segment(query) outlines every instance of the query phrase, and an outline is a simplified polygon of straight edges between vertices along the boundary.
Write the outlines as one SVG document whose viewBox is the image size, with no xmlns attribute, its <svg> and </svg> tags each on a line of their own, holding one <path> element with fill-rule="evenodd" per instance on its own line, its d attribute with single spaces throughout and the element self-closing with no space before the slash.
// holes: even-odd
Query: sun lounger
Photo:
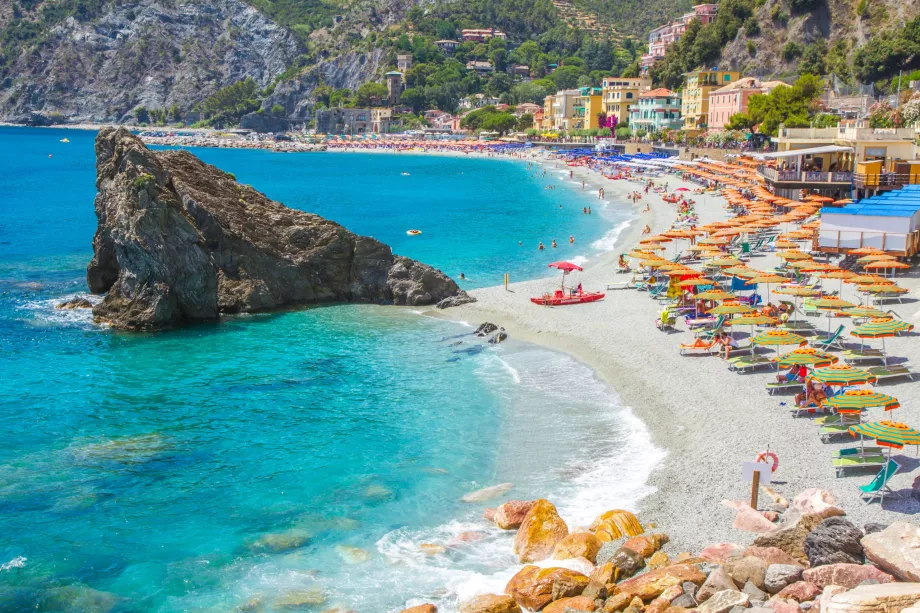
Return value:
<svg viewBox="0 0 920 613">
<path fill-rule="evenodd" d="M 805 383 L 801 381 L 792 381 L 778 382 L 774 381 L 766 384 L 766 388 L 770 395 L 779 390 L 800 390 L 804 387 Z"/>
<path fill-rule="evenodd" d="M 849 434 L 849 427 L 858 424 L 860 420 L 855 420 L 848 422 L 843 422 L 821 426 L 819 430 L 819 435 L 823 443 L 828 443 L 832 439 L 838 436 Z"/>
<path fill-rule="evenodd" d="M 870 299 L 872 304 L 882 304 L 896 300 L 899 304 L 903 304 L 902 300 L 906 293 L 877 293 L 872 295 Z"/>
<path fill-rule="evenodd" d="M 814 340 L 810 343 L 812 347 L 824 350 L 835 350 L 846 351 L 847 349 L 843 344 L 841 338 L 845 327 L 841 325 L 828 337 L 821 340 Z"/>
<path fill-rule="evenodd" d="M 694 343 L 686 344 L 681 344 L 679 351 L 680 355 L 702 354 L 700 353 L 708 354 L 712 353 L 712 348 L 717 344 L 713 341 L 704 341 L 701 339 L 697 339 Z"/>
<path fill-rule="evenodd" d="M 618 290 L 631 289 L 635 287 L 630 281 L 625 281 L 621 282 L 611 283 L 606 285 L 606 290 L 609 291 Z"/>
<path fill-rule="evenodd" d="M 902 377 L 907 377 L 912 380 L 914 373 L 905 365 L 900 364 L 894 365 L 871 367 L 867 370 L 877 378 L 875 384 L 887 379 Z"/>
<path fill-rule="evenodd" d="M 842 352 L 842 358 L 848 363 L 855 363 L 865 361 L 885 360 L 885 355 L 878 349 L 869 349 L 857 350 L 853 350 L 846 350 Z"/>
<path fill-rule="evenodd" d="M 772 366 L 773 362 L 769 357 L 756 355 L 752 356 L 748 355 L 747 357 L 742 357 L 729 361 L 729 370 L 740 372 L 755 369 L 764 366 Z"/>
<path fill-rule="evenodd" d="M 840 457 L 832 459 L 832 465 L 835 469 L 837 477 L 841 477 L 849 470 L 879 469 L 886 464 L 885 456 L 880 453 L 875 455 L 861 455 Z"/>
<path fill-rule="evenodd" d="M 898 497 L 890 488 L 887 484 L 890 480 L 899 470 L 902 467 L 893 460 L 888 460 L 873 480 L 872 482 L 865 486 L 859 486 L 862 492 L 861 497 L 865 502 L 870 503 L 877 498 L 880 500 L 880 504 L 883 504 L 885 495 Z"/>
<path fill-rule="evenodd" d="M 857 456 L 868 456 L 883 455 L 883 450 L 881 447 L 873 446 L 867 446 L 863 447 L 859 447 L 843 448 L 836 450 L 832 453 L 832 457 L 836 458 L 840 457 Z"/>
</svg>

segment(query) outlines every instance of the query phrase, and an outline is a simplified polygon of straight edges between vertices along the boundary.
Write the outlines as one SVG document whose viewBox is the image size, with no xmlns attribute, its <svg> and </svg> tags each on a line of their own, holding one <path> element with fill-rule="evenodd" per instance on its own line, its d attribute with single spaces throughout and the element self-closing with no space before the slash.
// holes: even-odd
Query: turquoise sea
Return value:
<svg viewBox="0 0 920 613">
<path fill-rule="evenodd" d="M 85 294 L 84 272 L 95 227 L 92 132 L 0 128 L 0 586 L 0 611 L 398 611 L 418 597 L 451 612 L 459 599 L 502 586 L 514 569 L 510 538 L 479 519 L 485 504 L 462 503 L 463 494 L 496 483 L 513 483 L 508 498 L 551 497 L 570 521 L 585 524 L 600 510 L 634 504 L 645 492 L 645 477 L 656 457 L 645 429 L 589 369 L 565 356 L 515 341 L 493 348 L 472 337 L 469 323 L 432 319 L 410 309 L 347 305 L 226 319 L 223 323 L 158 334 L 118 334 L 93 325 L 87 311 L 58 311 L 53 306 L 66 297 Z M 259 151 L 202 149 L 195 153 L 287 205 L 317 213 L 390 244 L 395 251 L 469 278 L 469 288 L 544 275 L 552 259 L 592 258 L 609 243 L 628 216 L 615 206 L 585 216 L 580 209 L 593 203 L 559 170 L 538 171 L 518 161 L 375 154 L 273 154 Z M 535 244 L 555 238 L 561 247 L 538 254 Z M 423 230 L 421 237 L 407 237 L 410 227 Z"/>
</svg>

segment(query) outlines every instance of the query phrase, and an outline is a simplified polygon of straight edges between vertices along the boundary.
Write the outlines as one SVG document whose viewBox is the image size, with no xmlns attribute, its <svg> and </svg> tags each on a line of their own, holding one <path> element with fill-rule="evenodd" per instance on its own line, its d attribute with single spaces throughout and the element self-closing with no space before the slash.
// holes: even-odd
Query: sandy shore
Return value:
<svg viewBox="0 0 920 613">
<path fill-rule="evenodd" d="M 671 534 L 673 549 L 696 551 L 714 542 L 750 543 L 754 535 L 731 529 L 734 512 L 718 503 L 723 499 L 747 500 L 751 486 L 741 480 L 742 464 L 768 448 L 779 455 L 780 464 L 773 487 L 789 498 L 810 486 L 833 491 L 854 522 L 891 522 L 920 511 L 920 503 L 912 499 L 868 506 L 859 501 L 858 487 L 871 481 L 874 471 L 837 479 L 831 464 L 832 450 L 852 441 L 823 444 L 811 419 L 790 417 L 791 396 L 769 396 L 763 385 L 775 379 L 775 372 L 762 369 L 750 374 L 735 374 L 719 356 L 679 356 L 678 343 L 692 342 L 692 334 L 678 324 L 679 333 L 660 333 L 653 324 L 660 309 L 647 293 L 633 290 L 610 291 L 603 302 L 552 309 L 531 304 L 529 298 L 551 289 L 557 280 L 548 278 L 512 284 L 508 289 L 494 287 L 471 291 L 479 302 L 447 311 L 441 316 L 477 323 L 487 320 L 503 326 L 516 338 L 566 352 L 593 368 L 650 428 L 655 442 L 669 453 L 652 475 L 650 484 L 658 490 L 639 504 L 644 521 L 655 521 Z M 657 232 L 667 229 L 675 217 L 674 206 L 649 193 L 640 204 L 651 203 L 651 211 L 643 214 L 619 237 L 617 250 L 593 259 L 572 280 L 582 282 L 586 291 L 602 290 L 607 284 L 629 278 L 614 273 L 617 254 L 635 245 L 646 222 Z M 903 378 L 879 387 L 902 401 L 894 417 L 914 426 L 920 425 L 920 387 Z M 595 199 L 598 185 L 605 187 L 607 199 L 629 204 L 624 194 L 639 188 L 635 183 L 608 180 L 583 168 L 576 168 L 574 182 L 585 180 Z M 694 195 L 701 225 L 727 217 L 722 197 Z M 892 480 L 893 489 L 910 488 L 919 463 L 912 450 L 895 451 L 895 459 L 905 468 Z M 889 355 L 911 357 L 920 347 L 910 336 L 888 339 Z M 780 262 L 773 254 L 752 258 L 751 267 L 768 270 Z M 903 320 L 915 322 L 915 304 L 896 305 L 892 307 Z M 674 189 L 682 183 L 673 175 L 657 179 Z M 855 302 L 855 290 L 845 284 L 843 297 Z M 816 327 L 826 330 L 827 320 L 811 318 Z M 903 285 L 916 290 L 916 278 L 904 279 Z M 881 410 L 871 410 L 874 420 L 886 417 Z M 839 286 L 837 281 L 824 281 L 831 290 Z"/>
</svg>

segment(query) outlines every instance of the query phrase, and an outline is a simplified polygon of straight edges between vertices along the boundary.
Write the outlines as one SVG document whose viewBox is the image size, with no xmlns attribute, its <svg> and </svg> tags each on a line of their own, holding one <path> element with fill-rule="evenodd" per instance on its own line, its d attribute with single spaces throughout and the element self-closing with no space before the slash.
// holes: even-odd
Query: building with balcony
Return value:
<svg viewBox="0 0 920 613">
<path fill-rule="evenodd" d="M 758 79 L 753 77 L 745 77 L 710 92 L 709 97 L 707 126 L 710 131 L 724 129 L 733 114 L 747 112 L 749 98 L 756 94 L 766 94 L 780 86 L 789 86 L 781 81 L 770 81 L 762 82 Z"/>
<path fill-rule="evenodd" d="M 542 107 L 536 104 L 526 102 L 517 105 L 514 110 L 514 114 L 519 117 L 525 114 L 535 115 L 538 111 L 542 110 Z"/>
<path fill-rule="evenodd" d="M 707 24 L 715 20 L 718 10 L 718 4 L 702 4 L 694 6 L 692 11 L 669 23 L 658 27 L 650 31 L 648 38 L 648 51 L 640 58 L 640 65 L 644 74 L 657 61 L 664 57 L 668 47 L 681 39 L 692 19 L 699 19 L 702 24 Z"/>
<path fill-rule="evenodd" d="M 739 79 L 740 73 L 733 71 L 715 71 L 700 70 L 685 74 L 685 82 L 682 94 L 682 105 L 681 112 L 683 120 L 683 129 L 687 131 L 702 131 L 708 128 L 708 123 L 710 94 L 715 90 L 723 87 Z"/>
<path fill-rule="evenodd" d="M 499 104 L 499 99 L 482 93 L 478 93 L 461 99 L 458 106 L 462 109 L 478 109 L 487 106 L 493 106 Z"/>
<path fill-rule="evenodd" d="M 477 61 L 471 60 L 466 63 L 466 69 L 474 71 L 480 74 L 490 74 L 494 72 L 494 68 L 489 61 Z"/>
<path fill-rule="evenodd" d="M 617 126 L 629 124 L 629 109 L 638 102 L 640 94 L 651 90 L 651 79 L 643 77 L 634 78 L 614 77 L 607 77 L 602 80 L 603 112 L 609 117 L 615 117 Z"/>
<path fill-rule="evenodd" d="M 681 110 L 681 95 L 665 88 L 660 88 L 639 94 L 638 103 L 631 106 L 629 110 L 629 126 L 634 130 L 642 129 L 648 132 L 660 132 L 666 129 L 673 129 L 678 130 L 682 127 Z"/>
<path fill-rule="evenodd" d="M 413 55 L 410 53 L 404 53 L 402 54 L 397 54 L 397 70 L 403 72 L 408 71 L 412 67 L 413 63 Z"/>
<path fill-rule="evenodd" d="M 558 131 L 567 131 L 575 129 L 577 122 L 575 114 L 576 100 L 581 97 L 581 91 L 577 89 L 559 90 L 554 97 L 553 105 L 552 128 Z"/>
<path fill-rule="evenodd" d="M 461 43 L 459 41 L 446 39 L 435 41 L 435 44 L 441 51 L 449 54 L 454 52 Z"/>
<path fill-rule="evenodd" d="M 602 89 L 595 87 L 585 87 L 579 89 L 580 93 L 574 100 L 574 116 L 573 129 L 595 129 L 599 127 L 599 115 L 603 112 Z"/>
<path fill-rule="evenodd" d="M 507 35 L 502 31 L 492 28 L 486 29 L 463 29 L 461 32 L 463 40 L 470 42 L 485 42 L 493 38 L 507 39 Z"/>
</svg>

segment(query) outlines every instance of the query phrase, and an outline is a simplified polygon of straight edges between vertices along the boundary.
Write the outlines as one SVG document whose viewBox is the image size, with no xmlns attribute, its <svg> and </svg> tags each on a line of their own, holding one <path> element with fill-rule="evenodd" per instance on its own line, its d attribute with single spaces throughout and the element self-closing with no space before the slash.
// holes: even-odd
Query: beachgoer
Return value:
<svg viewBox="0 0 920 613">
<path fill-rule="evenodd" d="M 642 234 L 645 235 L 649 234 L 651 233 L 651 229 L 649 225 L 646 225 L 643 229 Z"/>
<path fill-rule="evenodd" d="M 795 380 L 798 375 L 799 371 L 799 366 L 794 365 L 786 372 L 782 374 L 776 375 L 777 382 L 791 382 Z"/>
<path fill-rule="evenodd" d="M 581 282 L 580 281 L 577 287 L 576 292 L 578 295 L 582 294 L 583 291 Z"/>
<path fill-rule="evenodd" d="M 573 235 L 570 235 L 569 239 L 569 243 L 572 244 L 575 242 Z"/>
<path fill-rule="evenodd" d="M 584 191 L 585 187 L 585 181 L 582 181 L 582 191 Z"/>
<path fill-rule="evenodd" d="M 464 273 L 461 272 L 459 276 L 459 277 L 461 280 L 465 280 L 465 276 Z"/>
<path fill-rule="evenodd" d="M 587 207 L 583 207 L 583 214 L 587 214 Z"/>
<path fill-rule="evenodd" d="M 593 213 L 592 212 L 591 207 L 588 207 L 588 213 L 589 215 Z"/>
<path fill-rule="evenodd" d="M 629 265 L 624 254 L 620 254 L 618 261 L 618 264 L 621 269 L 629 270 Z"/>
<path fill-rule="evenodd" d="M 556 248 L 557 247 L 557 243 L 555 239 L 553 239 L 551 244 L 552 248 Z"/>
<path fill-rule="evenodd" d="M 540 242 L 538 248 L 538 250 L 542 251 L 543 249 L 544 251 L 545 247 L 542 242 Z"/>
<path fill-rule="evenodd" d="M 519 241 L 519 246 L 523 246 L 523 245 L 522 241 Z"/>
</svg>

